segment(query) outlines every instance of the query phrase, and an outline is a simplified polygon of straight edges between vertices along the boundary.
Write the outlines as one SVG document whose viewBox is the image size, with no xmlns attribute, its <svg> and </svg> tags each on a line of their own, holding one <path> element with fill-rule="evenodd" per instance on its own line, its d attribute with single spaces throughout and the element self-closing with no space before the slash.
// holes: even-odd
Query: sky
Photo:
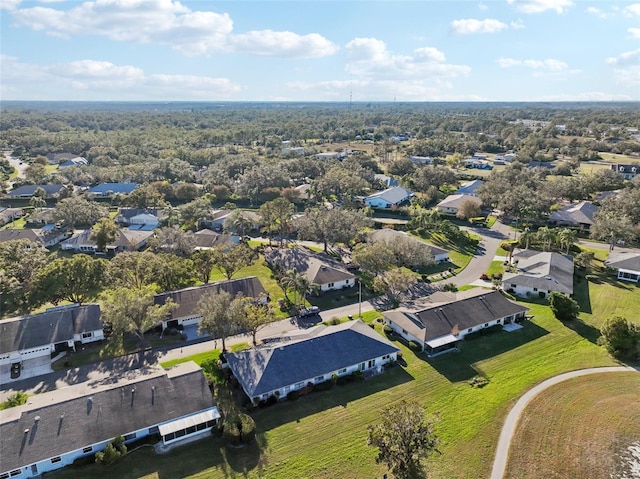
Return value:
<svg viewBox="0 0 640 479">
<path fill-rule="evenodd" d="M 300 0 L 209 1 L 143 0 L 0 0 L 0 100 L 118 101 L 496 101 L 640 101 L 640 3 L 631 1 L 533 0 L 360 1 Z"/>
</svg>

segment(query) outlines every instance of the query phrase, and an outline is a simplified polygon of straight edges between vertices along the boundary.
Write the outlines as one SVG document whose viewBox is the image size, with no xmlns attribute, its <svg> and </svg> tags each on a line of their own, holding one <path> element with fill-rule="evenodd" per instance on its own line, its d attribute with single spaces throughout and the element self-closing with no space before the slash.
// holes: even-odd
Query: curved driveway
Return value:
<svg viewBox="0 0 640 479">
<path fill-rule="evenodd" d="M 516 403 L 507 416 L 501 431 L 491 474 L 491 479 L 502 479 L 505 474 L 510 444 L 523 411 L 526 407 L 538 394 L 552 386 L 572 378 L 599 373 L 640 371 L 640 370 L 625 366 L 609 367 L 591 368 L 573 371 L 556 376 L 546 380 L 526 392 Z"/>
</svg>

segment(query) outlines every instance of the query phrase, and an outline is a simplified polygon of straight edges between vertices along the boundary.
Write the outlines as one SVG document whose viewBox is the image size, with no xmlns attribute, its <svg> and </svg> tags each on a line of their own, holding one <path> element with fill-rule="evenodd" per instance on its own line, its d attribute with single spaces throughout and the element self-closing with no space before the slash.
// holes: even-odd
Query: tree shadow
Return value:
<svg viewBox="0 0 640 479">
<path fill-rule="evenodd" d="M 587 281 L 585 277 L 578 275 L 574 275 L 574 288 L 573 297 L 579 305 L 581 311 L 590 314 L 592 313 L 592 308 L 590 299 L 589 288 L 589 281 Z"/>
<path fill-rule="evenodd" d="M 593 344 L 597 344 L 597 340 L 601 335 L 600 331 L 592 325 L 586 323 L 579 318 L 575 318 L 568 321 L 564 321 L 563 324 L 568 328 L 575 332 L 582 337 L 586 339 Z"/>
<path fill-rule="evenodd" d="M 264 469 L 267 464 L 262 453 L 266 449 L 267 443 L 264 434 L 257 434 L 253 442 L 241 448 L 234 448 L 227 446 L 221 448 L 221 453 L 224 457 L 228 465 L 234 472 L 239 473 L 244 477 L 248 477 L 250 472 L 257 468 L 259 476 L 262 477 Z"/>
<path fill-rule="evenodd" d="M 397 365 L 388 369 L 381 374 L 362 381 L 342 385 L 338 385 L 327 391 L 315 391 L 294 401 L 282 401 L 272 406 L 251 412 L 259 431 L 267 431 L 288 423 L 299 422 L 304 418 L 339 406 L 347 408 L 349 403 L 362 398 L 410 381 L 414 379 L 404 368 Z"/>
<path fill-rule="evenodd" d="M 465 381 L 479 375 L 484 376 L 483 371 L 479 369 L 476 363 L 501 354 L 540 338 L 550 332 L 530 321 L 526 321 L 522 323 L 523 328 L 512 332 L 500 332 L 460 342 L 458 346 L 458 351 L 431 358 L 426 357 L 422 352 L 416 356 L 427 362 L 437 371 L 451 382 Z"/>
</svg>

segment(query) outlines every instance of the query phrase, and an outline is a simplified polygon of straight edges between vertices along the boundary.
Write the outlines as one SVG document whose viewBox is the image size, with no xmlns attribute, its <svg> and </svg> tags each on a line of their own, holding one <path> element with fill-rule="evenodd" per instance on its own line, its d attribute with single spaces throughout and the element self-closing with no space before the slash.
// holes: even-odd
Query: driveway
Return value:
<svg viewBox="0 0 640 479">
<path fill-rule="evenodd" d="M 17 178 L 23 178 L 26 170 L 29 166 L 28 164 L 21 161 L 20 159 L 13 157 L 8 153 L 4 153 L 4 159 L 8 161 L 18 172 Z"/>
</svg>

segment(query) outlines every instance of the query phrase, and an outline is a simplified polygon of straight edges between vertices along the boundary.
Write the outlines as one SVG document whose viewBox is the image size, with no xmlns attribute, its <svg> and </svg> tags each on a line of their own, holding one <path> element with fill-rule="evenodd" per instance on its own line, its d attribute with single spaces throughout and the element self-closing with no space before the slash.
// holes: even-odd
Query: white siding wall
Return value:
<svg viewBox="0 0 640 479">
<path fill-rule="evenodd" d="M 41 357 L 48 356 L 54 351 L 54 345 L 47 345 L 45 346 L 41 346 L 18 352 L 13 352 L 10 354 L 3 354 L 0 358 L 0 365 L 8 364 L 12 362 L 24 361 L 24 360 L 37 358 Z"/>
<path fill-rule="evenodd" d="M 385 322 L 394 332 L 402 337 L 408 341 L 414 341 L 421 345 L 424 349 L 424 338 L 422 339 L 418 338 L 407 332 L 402 328 L 396 324 L 390 321 L 385 320 Z"/>
<path fill-rule="evenodd" d="M 348 280 L 339 281 L 334 283 L 331 283 L 320 285 L 321 292 L 322 291 L 339 290 L 344 288 L 345 287 L 349 287 L 354 286 L 356 280 L 352 279 L 348 279 Z"/>
</svg>

